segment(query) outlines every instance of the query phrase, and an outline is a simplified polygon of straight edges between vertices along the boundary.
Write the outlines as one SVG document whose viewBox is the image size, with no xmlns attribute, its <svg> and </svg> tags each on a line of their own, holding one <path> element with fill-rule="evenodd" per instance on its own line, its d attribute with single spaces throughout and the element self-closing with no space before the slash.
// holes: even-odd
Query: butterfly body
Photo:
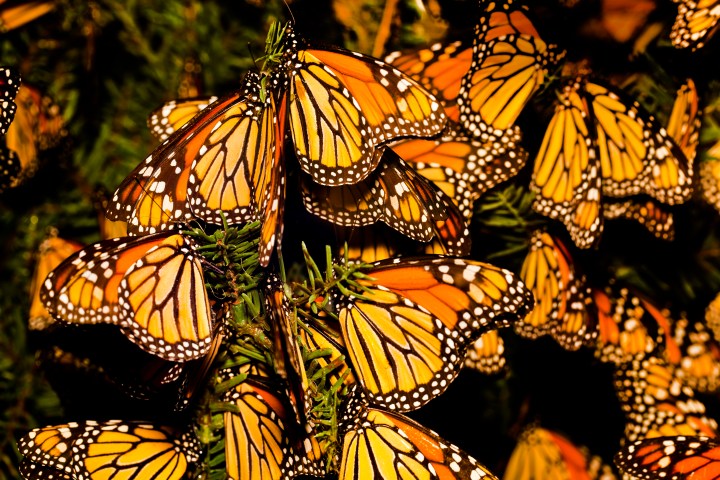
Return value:
<svg viewBox="0 0 720 480">
<path fill-rule="evenodd" d="M 306 423 L 312 405 L 307 393 L 309 386 L 298 337 L 297 317 L 285 296 L 283 284 L 277 276 L 273 274 L 268 277 L 265 296 L 266 302 L 266 313 L 272 330 L 274 346 L 273 352 L 274 366 L 275 371 L 286 383 L 289 391 L 288 395 L 296 417 L 296 421 L 300 426 Z"/>
</svg>

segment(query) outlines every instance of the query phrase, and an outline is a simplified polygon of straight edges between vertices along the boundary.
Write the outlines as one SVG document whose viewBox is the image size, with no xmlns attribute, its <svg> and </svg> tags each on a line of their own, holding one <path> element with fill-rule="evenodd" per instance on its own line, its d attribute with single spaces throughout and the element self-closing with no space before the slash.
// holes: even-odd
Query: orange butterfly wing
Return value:
<svg viewBox="0 0 720 480">
<path fill-rule="evenodd" d="M 668 435 L 696 435 L 717 436 L 717 422 L 707 415 L 705 404 L 696 397 L 692 389 L 684 385 L 674 374 L 674 368 L 659 356 L 647 356 L 642 359 L 636 359 L 619 366 L 615 374 L 615 385 L 617 394 L 626 417 L 625 439 L 632 442 L 640 439 Z"/>
<path fill-rule="evenodd" d="M 346 480 L 361 478 L 434 478 L 450 480 L 471 479 L 497 480 L 496 476 L 466 453 L 443 439 L 435 432 L 400 414 L 369 407 L 353 398 L 348 403 L 341 422 L 342 444 L 339 479 Z"/>
<path fill-rule="evenodd" d="M 446 116 L 438 100 L 417 82 L 389 64 L 365 55 L 336 48 L 330 49 L 308 48 L 289 26 L 286 66 L 290 80 L 288 115 L 288 124 L 301 168 L 312 176 L 314 181 L 322 185 L 335 186 L 355 183 L 367 177 L 379 163 L 383 150 L 378 148 L 384 143 L 405 136 L 431 136 L 441 132 L 446 122 Z"/>
<path fill-rule="evenodd" d="M 455 122 L 459 121 L 459 111 L 456 103 L 462 79 L 469 69 L 472 63 L 473 52 L 470 46 L 461 41 L 456 41 L 446 44 L 437 43 L 427 47 L 412 51 L 393 52 L 386 56 L 385 61 L 404 72 L 417 81 L 440 100 L 449 119 Z"/>
<path fill-rule="evenodd" d="M 686 435 L 675 435 L 649 438 L 625 446 L 614 456 L 615 462 L 623 473 L 634 478 L 664 478 L 676 480 L 705 479 L 710 480 L 716 480 L 720 478 L 720 444 L 716 438 L 704 436 Z"/>
<path fill-rule="evenodd" d="M 30 289 L 31 303 L 29 314 L 29 329 L 34 330 L 43 330 L 55 321 L 43 304 L 40 298 L 40 290 L 48 274 L 63 262 L 68 257 L 82 248 L 82 245 L 53 235 L 45 240 L 40 246 Z"/>
<path fill-rule="evenodd" d="M 600 165 L 597 159 L 593 143 L 595 135 L 591 130 L 590 115 L 587 103 L 580 95 L 581 84 L 575 80 L 564 87 L 552 118 L 548 126 L 534 164 L 533 174 L 530 186 L 536 197 L 532 207 L 541 214 L 562 221 L 577 246 L 581 248 L 589 248 L 599 240 L 602 229 L 601 200 L 602 195 Z"/>
<path fill-rule="evenodd" d="M 195 255 L 193 243 L 178 234 L 162 233 L 143 237 L 126 237 L 98 242 L 79 251 L 68 258 L 49 274 L 40 291 L 40 299 L 51 314 L 66 322 L 83 324 L 106 323 L 118 325 L 128 338 L 150 353 L 172 361 L 185 361 L 204 356 L 210 348 L 213 321 L 199 258 Z"/>
<path fill-rule="evenodd" d="M 671 41 L 676 48 L 686 48 L 690 47 L 693 51 L 702 48 L 717 29 L 717 23 L 720 18 L 720 2 L 717 0 L 674 0 L 678 5 L 678 12 L 670 34 Z"/>
</svg>

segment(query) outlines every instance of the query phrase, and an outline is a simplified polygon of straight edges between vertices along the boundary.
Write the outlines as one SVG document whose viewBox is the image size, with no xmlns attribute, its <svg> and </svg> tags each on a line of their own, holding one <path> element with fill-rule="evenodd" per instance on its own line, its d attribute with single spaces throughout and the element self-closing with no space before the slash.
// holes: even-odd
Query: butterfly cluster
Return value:
<svg viewBox="0 0 720 480">
<path fill-rule="evenodd" d="M 95 352 L 87 353 L 99 372 L 126 395 L 145 398 L 176 388 L 172 408 L 182 412 L 197 405 L 208 382 L 229 410 L 221 415 L 225 449 L 224 469 L 231 478 L 280 478 L 337 471 L 344 477 L 378 476 L 385 468 L 422 470 L 459 469 L 466 477 L 493 475 L 451 443 L 399 413 L 418 409 L 445 391 L 461 370 L 470 345 L 482 336 L 522 318 L 534 300 L 514 273 L 484 262 L 442 254 L 465 255 L 469 252 L 468 222 L 479 178 L 498 183 L 518 169 L 525 157 L 508 137 L 494 143 L 472 139 L 458 127 L 445 133 L 447 118 L 442 104 L 418 82 L 385 62 L 336 47 L 312 47 L 288 25 L 276 24 L 269 32 L 263 70 L 246 74 L 238 91 L 216 99 L 175 101 L 151 113 L 148 124 L 162 143 L 128 175 L 110 198 L 100 202 L 108 218 L 100 222 L 108 238 L 84 247 L 52 236 L 41 250 L 34 296 L 33 329 L 59 332 L 71 325 L 91 330 L 105 324 L 130 342 L 125 346 L 154 372 L 131 385 L 112 360 Z M 20 440 L 19 450 L 27 458 L 22 474 L 30 477 L 40 470 L 75 478 L 95 478 L 133 468 L 161 478 L 176 478 L 191 470 L 197 457 L 173 427 L 150 422 L 94 421 L 35 429 Z M 365 263 L 340 260 L 317 285 L 282 281 L 271 273 L 275 248 L 280 252 L 288 173 L 300 174 L 304 205 L 312 215 L 344 226 L 359 227 L 381 221 L 416 243 L 432 245 L 429 255 Z M 408 151 L 408 163 L 393 149 L 421 148 L 441 162 L 448 143 L 465 166 L 457 166 L 464 183 L 447 181 L 465 195 L 461 214 L 453 191 L 445 193 L 421 173 L 423 159 Z M 387 447 L 402 465 L 368 467 L 367 460 Z M 100 465 L 95 449 L 127 451 Z M 249 346 L 270 361 L 237 353 L 238 345 Z M 329 416 L 341 429 L 327 433 L 325 419 Z M 373 429 L 392 436 L 376 445 Z M 339 398 L 331 410 L 317 410 L 331 398 Z M 427 148 L 400 141 L 427 141 Z M 427 461 L 403 459 L 424 453 Z M 312 296 L 325 298 L 308 309 Z M 434 442 L 440 457 L 426 450 Z M 121 225 L 119 237 L 108 223 Z"/>
<path fill-rule="evenodd" d="M 693 478 L 715 468 L 718 426 L 706 398 L 720 390 L 720 317 L 716 300 L 703 312 L 667 301 L 604 256 L 607 220 L 629 220 L 647 231 L 637 236 L 648 245 L 666 245 L 685 234 L 679 207 L 701 197 L 719 210 L 715 150 L 703 151 L 704 92 L 689 75 L 671 79 L 671 110 L 646 106 L 616 78 L 578 60 L 578 52 L 547 24 L 530 1 L 478 1 L 468 38 L 387 54 L 383 59 L 304 38 L 300 22 L 271 23 L 263 51 L 233 90 L 205 96 L 195 79 L 197 60 L 183 62 L 190 94 L 146 110 L 154 148 L 108 193 L 87 186 L 98 215 L 100 241 L 84 245 L 53 230 L 36 250 L 28 328 L 40 341 L 38 361 L 51 377 L 76 379 L 127 401 L 129 407 L 117 414 L 89 408 L 86 417 L 24 431 L 17 440 L 21 477 L 74 479 L 129 478 L 143 479 L 420 478 L 493 479 L 502 468 L 505 478 Z M 550 346 L 606 369 L 624 427 L 612 464 L 544 421 L 528 396 L 509 432 L 516 445 L 501 464 L 485 464 L 414 417 L 451 389 L 465 368 L 512 385 L 513 357 L 530 344 Z M 45 165 L 38 160 L 67 134 L 62 110 L 38 90 L 23 83 L 14 67 L 0 68 L 0 133 L 4 142 L 0 190 L 26 183 Z M 665 37 L 668 43 L 695 52 L 711 40 L 719 6 L 714 2 L 679 1 L 677 20 Z M 485 255 L 489 243 L 501 244 L 499 255 Z M 509 212 L 486 222 L 484 212 Z"/>
</svg>

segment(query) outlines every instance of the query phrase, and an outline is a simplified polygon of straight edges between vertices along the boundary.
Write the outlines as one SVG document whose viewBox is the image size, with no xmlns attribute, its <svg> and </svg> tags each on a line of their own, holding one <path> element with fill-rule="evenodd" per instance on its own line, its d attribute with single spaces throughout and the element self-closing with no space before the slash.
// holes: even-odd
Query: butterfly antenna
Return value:
<svg viewBox="0 0 720 480">
<path fill-rule="evenodd" d="M 296 23 L 296 19 L 295 19 L 289 4 L 287 1 L 288 0 L 283 0 L 283 2 L 285 5 L 287 9 L 291 19 L 291 21 L 293 25 Z"/>
</svg>

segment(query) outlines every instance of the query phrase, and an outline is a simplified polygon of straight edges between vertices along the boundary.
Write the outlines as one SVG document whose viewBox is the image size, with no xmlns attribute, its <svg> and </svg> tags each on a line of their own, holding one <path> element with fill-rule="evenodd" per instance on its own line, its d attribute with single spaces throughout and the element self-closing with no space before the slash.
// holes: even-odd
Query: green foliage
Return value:
<svg viewBox="0 0 720 480">
<path fill-rule="evenodd" d="M 27 331 L 27 303 L 23 303 L 26 308 L 22 309 L 12 302 L 12 297 L 3 296 L 0 302 L 0 315 L 3 320 L 0 335 L 0 408 L 2 412 L 0 419 L 0 478 L 17 478 L 16 467 L 18 459 L 15 447 L 16 440 L 28 430 L 43 425 L 48 419 L 59 416 L 61 409 L 57 396 L 45 381 L 41 372 L 36 369 L 32 347 Z"/>
</svg>

